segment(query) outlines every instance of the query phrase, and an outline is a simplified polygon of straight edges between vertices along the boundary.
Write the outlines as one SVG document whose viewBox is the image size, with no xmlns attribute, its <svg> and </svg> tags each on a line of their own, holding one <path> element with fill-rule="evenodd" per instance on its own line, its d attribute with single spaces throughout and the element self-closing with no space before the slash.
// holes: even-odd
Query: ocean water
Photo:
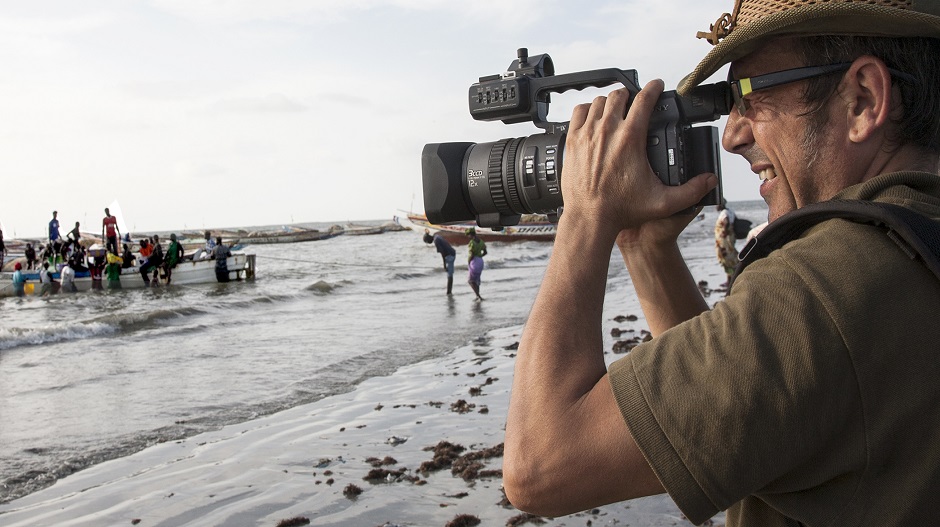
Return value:
<svg viewBox="0 0 940 527">
<path fill-rule="evenodd" d="M 524 324 L 552 249 L 551 242 L 489 243 L 481 292 L 486 301 L 476 303 L 466 280 L 465 248 L 459 247 L 453 297 L 445 296 L 446 277 L 438 254 L 411 230 L 368 236 L 344 236 L 307 243 L 248 246 L 243 251 L 257 255 L 257 277 L 254 281 L 54 296 L 49 298 L 0 298 L 0 503 L 24 496 L 88 466 L 133 453 L 157 443 L 188 437 L 352 390 L 362 381 L 429 358 L 440 357 L 495 328 Z M 712 228 L 717 214 L 712 209 L 684 232 L 679 242 L 688 260 L 714 259 Z M 608 296 L 632 294 L 628 276 L 616 251 L 611 258 Z M 767 215 L 762 202 L 732 204 L 739 215 L 758 223 Z"/>
</svg>

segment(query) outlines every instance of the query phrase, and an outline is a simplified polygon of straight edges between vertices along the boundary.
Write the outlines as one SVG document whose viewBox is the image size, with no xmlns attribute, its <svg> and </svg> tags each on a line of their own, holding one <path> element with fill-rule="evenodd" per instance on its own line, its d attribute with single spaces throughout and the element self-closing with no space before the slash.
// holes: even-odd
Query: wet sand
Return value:
<svg viewBox="0 0 940 527">
<path fill-rule="evenodd" d="M 668 497 L 654 497 L 611 505 L 560 519 L 529 518 L 507 503 L 501 489 L 501 449 L 515 353 L 521 328 L 509 328 L 492 333 L 442 359 L 438 359 L 403 368 L 391 376 L 369 379 L 352 392 L 182 441 L 156 445 L 138 454 L 101 464 L 64 479 L 52 487 L 0 507 L 0 522 L 7 526 L 136 525 L 147 526 L 212 525 L 239 526 L 259 525 L 412 526 L 474 525 L 474 517 L 484 525 L 690 525 Z"/>
</svg>

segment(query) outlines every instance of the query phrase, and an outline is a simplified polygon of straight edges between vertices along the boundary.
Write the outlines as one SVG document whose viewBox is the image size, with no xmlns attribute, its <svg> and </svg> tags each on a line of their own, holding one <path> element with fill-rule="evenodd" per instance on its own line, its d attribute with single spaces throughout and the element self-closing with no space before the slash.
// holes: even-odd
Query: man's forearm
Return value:
<svg viewBox="0 0 940 527">
<path fill-rule="evenodd" d="M 537 469 L 539 474 L 528 474 L 534 480 L 544 481 L 563 471 L 554 465 L 565 461 L 554 456 L 559 444 L 573 445 L 574 441 L 565 434 L 584 429 L 574 422 L 581 417 L 575 408 L 606 373 L 602 347 L 601 320 L 607 273 L 613 241 L 611 237 L 568 227 L 564 216 L 559 227 L 555 245 L 540 289 L 523 333 L 516 362 L 506 433 L 507 459 L 531 469 Z"/>
<path fill-rule="evenodd" d="M 642 249 L 620 245 L 621 253 L 630 275 L 644 314 L 652 334 L 657 336 L 668 329 L 694 317 L 709 309 L 676 243 L 646 246 Z"/>
<path fill-rule="evenodd" d="M 504 478 L 507 494 L 516 506 L 537 514 L 556 516 L 636 496 L 662 492 L 662 488 L 634 443 L 617 407 L 606 373 L 601 325 L 608 267 L 615 233 L 603 233 L 589 225 L 569 226 L 563 216 L 554 248 L 542 285 L 524 331 L 516 362 L 505 443 Z"/>
<path fill-rule="evenodd" d="M 603 359 L 601 323 L 604 298 L 613 240 L 610 235 L 570 225 L 563 218 L 559 227 L 557 240 L 539 292 L 524 331 L 517 365 L 525 377 L 541 370 L 547 373 L 565 371 L 563 378 L 542 387 L 557 397 L 558 383 L 570 384 L 572 393 L 576 396 L 585 393 L 607 370 Z"/>
</svg>

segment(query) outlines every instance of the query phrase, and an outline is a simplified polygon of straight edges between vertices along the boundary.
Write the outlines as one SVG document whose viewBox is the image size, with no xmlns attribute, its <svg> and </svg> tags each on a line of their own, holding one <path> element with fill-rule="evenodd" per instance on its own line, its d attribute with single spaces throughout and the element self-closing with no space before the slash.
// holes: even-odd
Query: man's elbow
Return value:
<svg viewBox="0 0 940 527">
<path fill-rule="evenodd" d="M 511 456 L 508 449 L 504 455 L 503 474 L 503 485 L 506 496 L 513 506 L 522 511 L 542 516 L 540 504 L 537 498 L 538 493 L 533 491 L 537 484 L 537 479 L 532 468 L 527 468 L 522 465 L 526 464 L 516 456 Z"/>
<path fill-rule="evenodd" d="M 561 489 L 553 488 L 553 477 L 538 460 L 536 456 L 526 455 L 508 446 L 504 455 L 503 474 L 503 485 L 506 496 L 513 506 L 522 511 L 539 516 L 554 517 L 578 511 L 564 511 L 559 509 L 560 502 L 559 497 L 563 495 Z"/>
</svg>

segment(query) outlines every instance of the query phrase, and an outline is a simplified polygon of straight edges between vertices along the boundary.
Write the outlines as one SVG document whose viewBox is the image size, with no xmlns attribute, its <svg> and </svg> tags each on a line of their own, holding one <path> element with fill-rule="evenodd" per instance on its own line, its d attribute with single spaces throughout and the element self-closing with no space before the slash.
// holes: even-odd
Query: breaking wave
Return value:
<svg viewBox="0 0 940 527">
<path fill-rule="evenodd" d="M 51 325 L 46 327 L 25 329 L 21 328 L 0 329 L 0 350 L 7 350 L 17 347 L 86 339 L 116 333 L 119 328 L 110 324 L 97 322 L 67 326 L 57 325 Z"/>
<path fill-rule="evenodd" d="M 103 316 L 80 322 L 64 324 L 51 324 L 34 328 L 0 328 L 0 350 L 7 350 L 19 347 L 82 340 L 124 332 L 128 332 L 152 326 L 156 321 L 190 316 L 202 313 L 199 309 L 192 308 L 164 309 L 139 313 L 121 313 Z"/>
</svg>

